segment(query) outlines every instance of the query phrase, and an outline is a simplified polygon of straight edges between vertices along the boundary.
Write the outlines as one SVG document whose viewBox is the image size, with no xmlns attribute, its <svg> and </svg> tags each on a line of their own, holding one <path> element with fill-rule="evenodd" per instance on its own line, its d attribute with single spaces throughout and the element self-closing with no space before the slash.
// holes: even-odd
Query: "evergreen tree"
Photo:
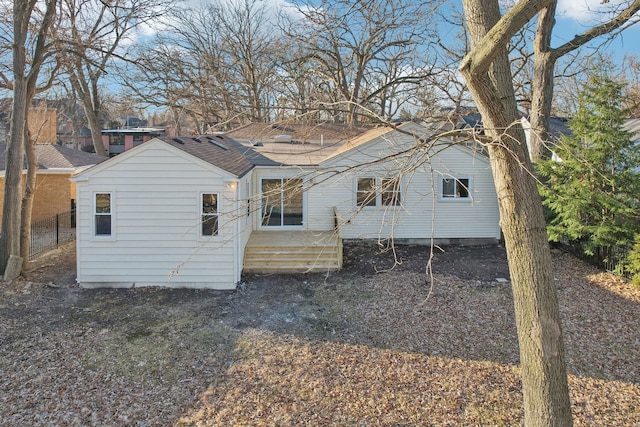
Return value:
<svg viewBox="0 0 640 427">
<path fill-rule="evenodd" d="M 629 113 L 622 107 L 625 84 L 616 81 L 609 76 L 605 65 L 600 65 L 591 75 L 579 97 L 578 112 L 568 123 L 573 135 L 561 137 L 554 150 L 562 161 L 545 160 L 538 163 L 539 173 L 548 180 L 541 188 L 544 203 L 553 215 L 548 224 L 548 233 L 551 241 L 578 241 L 587 255 L 599 254 L 599 247 L 609 248 L 621 245 L 630 246 L 636 233 L 640 231 L 639 199 L 640 193 L 640 146 L 632 141 L 632 135 L 621 128 Z"/>
</svg>

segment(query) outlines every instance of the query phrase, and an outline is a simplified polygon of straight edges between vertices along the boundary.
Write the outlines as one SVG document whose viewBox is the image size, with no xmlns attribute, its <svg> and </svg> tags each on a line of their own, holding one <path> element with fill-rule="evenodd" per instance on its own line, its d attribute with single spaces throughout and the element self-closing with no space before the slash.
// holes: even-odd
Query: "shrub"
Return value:
<svg viewBox="0 0 640 427">
<path fill-rule="evenodd" d="M 635 235 L 635 242 L 633 247 L 629 253 L 626 260 L 626 268 L 631 274 L 632 281 L 635 285 L 640 287 L 640 234 Z"/>
</svg>

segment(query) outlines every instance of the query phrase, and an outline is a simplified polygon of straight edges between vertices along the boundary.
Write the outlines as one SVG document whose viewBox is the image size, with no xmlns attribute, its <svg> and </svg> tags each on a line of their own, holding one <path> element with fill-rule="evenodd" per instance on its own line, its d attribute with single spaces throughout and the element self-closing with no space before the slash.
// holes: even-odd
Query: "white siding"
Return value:
<svg viewBox="0 0 640 427">
<path fill-rule="evenodd" d="M 156 285 L 176 287 L 202 287 L 224 289 L 234 288 L 240 277 L 241 259 L 238 255 L 238 215 L 239 205 L 236 193 L 244 184 L 243 180 L 235 185 L 229 184 L 234 177 L 226 176 L 225 172 L 163 143 L 149 143 L 142 149 L 137 149 L 135 155 L 124 153 L 101 167 L 97 167 L 84 173 L 77 185 L 78 222 L 77 227 L 78 281 L 85 286 L 143 286 Z M 95 192 L 111 192 L 113 205 L 112 222 L 112 236 L 109 240 L 93 236 L 93 199 Z M 219 195 L 219 235 L 214 237 L 200 237 L 201 193 L 215 193 Z"/>
<path fill-rule="evenodd" d="M 308 190 L 308 227 L 314 229 L 328 229 L 333 226 L 333 206 L 337 207 L 343 221 L 342 236 L 349 239 L 366 238 L 387 238 L 392 234 L 395 239 L 424 239 L 433 237 L 437 239 L 496 239 L 500 237 L 497 200 L 488 159 L 463 147 L 452 146 L 442 150 L 432 150 L 426 154 L 418 150 L 399 157 L 380 162 L 376 160 L 413 145 L 413 140 L 406 136 L 394 133 L 365 144 L 323 164 L 315 179 L 323 183 Z M 356 181 L 357 177 L 390 178 L 397 176 L 403 170 L 401 188 L 402 206 L 396 207 L 381 206 L 356 208 Z M 441 198 L 441 179 L 444 175 L 471 179 L 471 200 L 447 200 Z M 329 178 L 335 171 L 349 170 Z"/>
<path fill-rule="evenodd" d="M 427 152 L 416 150 L 397 157 L 387 157 L 391 154 L 411 147 L 414 143 L 412 138 L 396 132 L 376 139 L 328 160 L 316 168 L 258 168 L 254 169 L 253 186 L 259 192 L 261 178 L 303 178 L 305 183 L 304 229 L 313 230 L 331 230 L 334 226 L 334 206 L 338 210 L 342 223 L 342 237 L 349 239 L 367 239 L 386 238 L 392 235 L 398 239 L 500 239 L 498 204 L 489 163 L 486 157 L 464 147 L 452 146 L 442 149 L 444 145 L 450 145 L 448 141 Z M 356 181 L 357 177 L 390 178 L 395 177 L 402 173 L 401 190 L 402 206 L 381 206 L 360 208 L 356 207 Z M 449 200 L 441 198 L 441 181 L 442 177 L 469 178 L 471 195 L 469 200 Z M 254 229 L 260 228 L 260 212 L 257 206 L 253 225 Z"/>
<path fill-rule="evenodd" d="M 302 168 L 300 167 L 290 167 L 284 166 L 282 167 L 259 167 L 254 169 L 252 183 L 254 194 L 252 202 L 254 203 L 253 228 L 256 230 L 261 229 L 262 211 L 262 203 L 259 192 L 261 191 L 261 179 L 291 178 L 302 179 L 304 188 L 314 187 L 312 183 L 308 181 L 308 177 L 313 176 L 313 168 L 309 167 Z M 306 190 L 303 199 L 303 229 L 309 229 L 308 220 L 309 215 L 308 206 L 309 194 Z M 269 228 L 274 229 L 277 227 L 270 227 Z"/>
</svg>

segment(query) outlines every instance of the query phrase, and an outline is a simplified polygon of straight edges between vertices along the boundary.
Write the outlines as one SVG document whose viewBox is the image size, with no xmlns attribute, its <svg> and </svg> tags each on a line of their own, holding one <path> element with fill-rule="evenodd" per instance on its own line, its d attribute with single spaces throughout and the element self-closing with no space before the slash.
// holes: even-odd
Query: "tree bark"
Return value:
<svg viewBox="0 0 640 427">
<path fill-rule="evenodd" d="M 540 159 L 550 157 L 551 150 L 547 143 L 552 139 L 549 130 L 549 118 L 551 113 L 554 87 L 554 71 L 557 57 L 550 47 L 551 37 L 555 20 L 556 2 L 552 3 L 541 11 L 538 18 L 538 25 L 534 42 L 534 67 L 530 121 L 530 144 L 529 153 L 531 161 L 535 162 Z"/>
<path fill-rule="evenodd" d="M 107 156 L 107 152 L 102 141 L 102 129 L 98 115 L 100 110 L 99 93 L 97 82 L 90 76 L 85 75 L 81 58 L 74 58 L 68 60 L 69 63 L 67 67 L 69 71 L 71 84 L 80 101 L 87 120 L 95 153 L 102 156 Z"/>
<path fill-rule="evenodd" d="M 612 32 L 620 28 L 631 20 L 640 10 L 640 0 L 635 0 L 621 10 L 610 20 L 575 36 L 572 40 L 556 48 L 551 48 L 551 38 L 555 20 L 556 1 L 548 2 L 546 6 L 541 7 L 534 5 L 540 12 L 534 45 L 534 79 L 532 91 L 531 128 L 530 139 L 530 157 L 533 162 L 549 156 L 551 151 L 547 145 L 550 139 L 548 119 L 551 115 L 554 81 L 554 71 L 557 60 L 564 55 L 582 46 L 598 37 Z M 541 2 L 528 2 L 532 3 L 543 3 Z"/>
<path fill-rule="evenodd" d="M 5 189 L 3 204 L 1 251 L 0 266 L 4 272 L 10 256 L 20 257 L 20 232 L 22 185 L 22 177 L 24 150 L 23 142 L 26 125 L 27 99 L 27 85 L 25 74 L 27 58 L 25 44 L 30 13 L 33 3 L 29 2 L 14 1 L 13 10 L 13 28 L 14 34 L 13 57 L 13 97 L 11 123 L 6 156 Z M 16 277 L 5 277 L 5 280 L 11 280 Z"/>
<path fill-rule="evenodd" d="M 482 116 L 485 132 L 494 140 L 488 147 L 497 195 L 511 278 L 518 334 L 524 403 L 525 425 L 530 427 L 571 426 L 572 422 L 564 355 L 564 348 L 557 297 L 543 211 L 526 146 L 525 137 L 519 119 L 505 41 L 510 31 L 518 29 L 512 23 L 524 19 L 501 21 L 498 0 L 464 0 L 463 4 L 473 48 L 460 69 Z M 540 9 L 548 2 L 540 1 L 529 1 L 527 6 Z M 530 19 L 532 10 L 525 7 L 521 13 Z"/>
<path fill-rule="evenodd" d="M 107 156 L 107 152 L 104 146 L 102 139 L 102 129 L 98 118 L 93 109 L 87 106 L 85 101 L 81 97 L 81 99 L 90 130 L 91 134 L 92 141 L 95 153 L 102 156 Z"/>
<path fill-rule="evenodd" d="M 29 257 L 31 238 L 31 222 L 35 192 L 38 164 L 34 146 L 31 140 L 29 130 L 25 128 L 24 139 L 25 154 L 27 165 L 27 171 L 24 186 L 24 193 L 22 197 L 22 202 L 20 236 L 21 241 L 20 248 L 20 255 L 22 259 L 22 270 L 27 269 L 29 262 Z M 28 120 L 28 111 L 27 113 L 27 122 Z"/>
<path fill-rule="evenodd" d="M 25 148 L 27 128 L 28 108 L 35 95 L 39 73 L 46 59 L 47 50 L 52 49 L 46 42 L 55 12 L 56 0 L 46 0 L 32 52 L 27 56 L 26 42 L 30 29 L 29 25 L 35 6 L 40 3 L 35 0 L 13 1 L 13 46 L 13 106 L 6 158 L 5 190 L 2 220 L 2 237 L 0 241 L 0 267 L 4 270 L 4 280 L 11 280 L 21 273 L 22 261 L 21 234 L 23 225 L 30 227 L 31 217 L 29 208 L 23 216 L 22 198 L 23 194 L 22 176 Z M 51 85 L 57 68 L 55 66 L 45 88 Z M 27 59 L 31 67 L 27 70 Z M 25 247 L 28 254 L 29 244 Z M 31 171 L 35 174 L 35 169 Z"/>
</svg>

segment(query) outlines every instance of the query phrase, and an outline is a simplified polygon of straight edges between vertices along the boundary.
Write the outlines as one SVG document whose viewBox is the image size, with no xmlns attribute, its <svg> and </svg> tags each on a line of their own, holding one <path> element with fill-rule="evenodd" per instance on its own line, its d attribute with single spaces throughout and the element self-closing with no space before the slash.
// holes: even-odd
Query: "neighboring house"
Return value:
<svg viewBox="0 0 640 427">
<path fill-rule="evenodd" d="M 623 126 L 623 130 L 624 130 L 630 133 L 632 138 L 635 142 L 636 145 L 640 143 L 640 118 L 632 118 L 626 120 Z"/>
<path fill-rule="evenodd" d="M 111 129 L 102 131 L 102 140 L 106 151 L 110 158 L 114 156 L 152 139 L 164 135 L 164 129 L 158 128 L 126 128 L 124 129 Z"/>
<path fill-rule="evenodd" d="M 569 126 L 569 118 L 553 116 L 549 118 L 549 132 L 553 140 L 547 142 L 547 143 L 551 150 L 551 159 L 558 162 L 562 160 L 556 153 L 553 148 L 562 136 L 571 136 L 572 132 Z M 622 129 L 628 132 L 631 134 L 631 138 L 637 142 L 635 143 L 640 143 L 640 118 L 632 118 L 625 120 Z M 527 118 L 523 118 L 522 123 L 525 133 L 528 148 L 530 149 L 530 140 L 531 128 L 530 123 Z"/>
<path fill-rule="evenodd" d="M 390 127 L 372 128 L 349 140 L 315 139 L 297 140 L 284 133 L 257 141 L 253 138 L 236 140 L 226 135 L 191 138 L 155 139 L 76 175 L 78 210 L 77 244 L 78 280 L 85 287 L 106 287 L 159 286 L 234 289 L 243 272 L 297 271 L 294 262 L 300 263 L 302 270 L 335 270 L 341 265 L 341 239 L 391 239 L 404 242 L 426 242 L 433 238 L 440 242 L 496 242 L 500 237 L 498 206 L 488 158 L 466 146 L 458 146 L 447 140 L 430 145 L 417 142 L 410 132 L 425 138 L 438 130 L 407 122 L 397 130 Z M 317 253 L 308 249 L 317 244 L 321 249 Z M 337 260 L 332 264 L 325 252 Z"/>
<path fill-rule="evenodd" d="M 69 180 L 77 173 L 107 159 L 103 157 L 54 144 L 35 144 L 35 150 L 38 161 L 38 168 L 33 206 L 32 221 L 35 221 L 68 211 L 75 207 L 75 184 Z M 4 198 L 4 188 L 6 144 L 0 142 L 0 216 L 2 211 L 2 202 Z M 23 177 L 27 174 L 25 169 Z"/>
<path fill-rule="evenodd" d="M 91 153 L 95 151 L 92 144 L 91 131 L 87 126 L 81 125 L 76 125 L 70 120 L 63 118 L 64 120 L 59 119 L 58 124 L 57 142 L 61 145 Z"/>
<path fill-rule="evenodd" d="M 285 142 L 291 142 L 301 144 L 312 143 L 316 143 L 322 146 L 343 143 L 348 140 L 360 135 L 374 127 L 371 125 L 361 125 L 347 126 L 342 124 L 324 123 L 292 123 L 285 122 L 276 124 L 262 123 L 251 123 L 238 127 L 224 134 L 238 141 L 258 143 Z"/>
</svg>

